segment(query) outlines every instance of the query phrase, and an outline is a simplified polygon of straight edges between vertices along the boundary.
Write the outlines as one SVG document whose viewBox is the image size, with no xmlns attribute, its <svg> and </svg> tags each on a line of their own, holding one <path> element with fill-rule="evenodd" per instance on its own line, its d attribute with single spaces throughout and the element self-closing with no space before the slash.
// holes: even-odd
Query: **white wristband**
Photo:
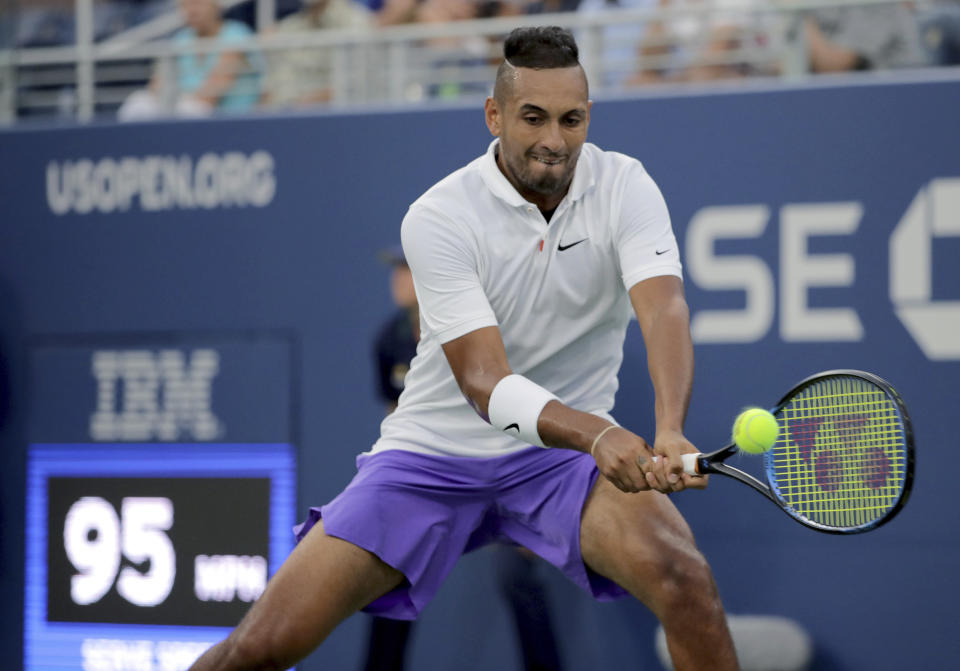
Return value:
<svg viewBox="0 0 960 671">
<path fill-rule="evenodd" d="M 537 428 L 538 418 L 546 404 L 552 400 L 559 400 L 556 396 L 523 376 L 516 374 L 511 374 L 501 379 L 495 386 L 491 394 L 488 406 L 488 416 L 491 424 L 498 429 L 529 444 L 546 447 L 539 435 Z"/>
</svg>

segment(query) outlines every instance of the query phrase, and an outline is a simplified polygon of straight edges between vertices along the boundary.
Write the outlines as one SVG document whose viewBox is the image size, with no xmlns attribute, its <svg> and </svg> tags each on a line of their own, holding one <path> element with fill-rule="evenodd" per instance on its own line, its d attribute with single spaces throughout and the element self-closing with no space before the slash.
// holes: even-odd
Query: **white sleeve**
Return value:
<svg viewBox="0 0 960 671">
<path fill-rule="evenodd" d="M 404 218 L 401 229 L 401 239 L 406 259 L 411 271 L 418 300 L 421 320 L 427 330 L 436 336 L 441 344 L 448 342 L 479 328 L 499 325 L 483 289 L 479 274 L 479 252 L 475 237 L 464 227 L 427 208 L 414 204 Z"/>
<path fill-rule="evenodd" d="M 622 281 L 627 290 L 640 281 L 653 277 L 665 275 L 682 276 L 679 251 L 664 198 L 654 181 L 639 163 L 635 163 L 628 168 L 623 191 L 620 216 L 616 224 L 614 239 L 619 256 Z"/>
</svg>

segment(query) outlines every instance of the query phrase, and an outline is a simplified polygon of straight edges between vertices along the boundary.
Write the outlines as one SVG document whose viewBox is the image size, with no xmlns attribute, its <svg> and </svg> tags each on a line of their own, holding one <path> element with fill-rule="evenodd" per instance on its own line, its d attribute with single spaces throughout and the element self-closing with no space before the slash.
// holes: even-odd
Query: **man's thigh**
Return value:
<svg viewBox="0 0 960 671">
<path fill-rule="evenodd" d="M 584 562 L 591 570 L 615 582 L 643 601 L 649 601 L 648 583 L 660 576 L 675 558 L 698 554 L 690 528 L 668 496 L 654 491 L 631 493 L 622 492 L 601 475 L 597 480 L 584 508 L 581 521 L 581 551 Z"/>
<path fill-rule="evenodd" d="M 267 652 L 270 659 L 284 658 L 292 664 L 315 648 L 342 620 L 398 585 L 403 579 L 403 575 L 367 551 L 341 539 L 325 534 L 322 522 L 318 522 L 299 543 L 269 583 L 264 593 L 247 614 L 235 633 L 246 647 Z"/>
</svg>

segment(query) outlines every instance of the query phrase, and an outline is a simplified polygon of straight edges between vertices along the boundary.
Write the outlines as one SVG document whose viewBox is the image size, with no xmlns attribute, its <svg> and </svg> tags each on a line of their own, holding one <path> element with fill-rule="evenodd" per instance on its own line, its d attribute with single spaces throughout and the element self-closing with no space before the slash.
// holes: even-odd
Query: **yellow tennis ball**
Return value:
<svg viewBox="0 0 960 671">
<path fill-rule="evenodd" d="M 779 425 L 773 414 L 763 408 L 748 408 L 739 414 L 733 425 L 733 441 L 743 451 L 754 454 L 758 454 L 768 451 L 775 443 L 779 433 Z"/>
</svg>

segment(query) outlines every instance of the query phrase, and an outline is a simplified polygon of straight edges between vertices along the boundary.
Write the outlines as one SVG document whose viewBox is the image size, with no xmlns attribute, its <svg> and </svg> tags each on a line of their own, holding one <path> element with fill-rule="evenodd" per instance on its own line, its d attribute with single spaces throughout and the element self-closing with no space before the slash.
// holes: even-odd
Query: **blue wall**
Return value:
<svg viewBox="0 0 960 671">
<path fill-rule="evenodd" d="M 730 612 L 783 614 L 798 620 L 817 641 L 817 669 L 945 668 L 960 665 L 960 641 L 955 634 L 960 538 L 948 462 L 958 442 L 948 423 L 960 374 L 960 265 L 960 105 L 960 81 L 763 91 L 598 102 L 593 109 L 591 141 L 639 157 L 663 189 L 685 257 L 688 295 L 697 335 L 697 379 L 687 434 L 706 451 L 726 440 L 730 419 L 745 404 L 772 404 L 793 383 L 818 370 L 848 366 L 877 372 L 895 384 L 912 410 L 918 445 L 916 488 L 907 508 L 888 526 L 861 537 L 831 537 L 807 531 L 742 487 L 717 480 L 707 492 L 676 496 L 713 566 Z M 152 343 L 180 337 L 211 343 L 251 333 L 281 333 L 296 349 L 292 440 L 299 446 L 299 515 L 336 494 L 352 476 L 354 456 L 375 440 L 382 410 L 374 395 L 370 342 L 389 305 L 386 268 L 376 261 L 375 251 L 396 241 L 407 204 L 439 178 L 481 153 L 489 140 L 480 109 L 22 130 L 0 133 L 0 355 L 6 358 L 9 414 L 0 428 L 0 506 L 3 669 L 17 664 L 21 644 L 24 468 L 31 405 L 50 403 L 31 392 L 29 353 L 46 344 Z M 412 668 L 520 669 L 506 605 L 496 598 L 490 551 L 467 556 L 422 618 L 411 649 Z M 653 619 L 638 603 L 594 604 L 545 566 L 568 668 L 585 669 L 611 664 L 654 669 Z M 615 414 L 642 434 L 653 412 L 639 333 L 631 329 Z M 300 668 L 356 668 L 363 645 L 364 619 L 355 616 Z M 89 374 L 63 381 L 56 401 L 79 417 L 63 434 L 84 433 L 97 401 Z M 214 388 L 213 407 L 229 417 L 231 386 Z M 935 313 L 925 327 L 907 328 L 909 314 Z M 732 326 L 710 322 L 709 310 L 732 316 Z M 743 256 L 729 276 L 718 261 Z M 78 174 L 81 185 L 72 193 L 63 186 Z"/>
</svg>

